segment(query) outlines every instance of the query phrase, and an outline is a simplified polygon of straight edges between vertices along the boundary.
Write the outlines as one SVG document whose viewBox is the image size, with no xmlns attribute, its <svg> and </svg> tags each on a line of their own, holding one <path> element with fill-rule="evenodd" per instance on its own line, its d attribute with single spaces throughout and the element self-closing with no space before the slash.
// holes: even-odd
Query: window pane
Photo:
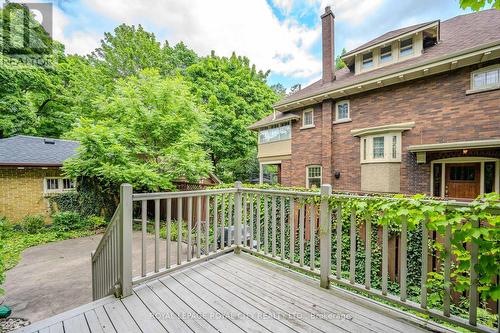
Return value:
<svg viewBox="0 0 500 333">
<path fill-rule="evenodd" d="M 485 162 L 484 167 L 484 193 L 490 193 L 494 191 L 495 170 L 495 162 Z"/>
<path fill-rule="evenodd" d="M 373 158 L 384 158 L 384 137 L 376 137 L 374 138 L 373 139 Z"/>
<path fill-rule="evenodd" d="M 382 62 L 386 62 L 391 60 L 392 58 L 392 46 L 388 45 L 390 46 L 382 47 L 380 50 L 380 61 Z"/>
<path fill-rule="evenodd" d="M 486 85 L 495 85 L 499 83 L 498 70 L 493 70 L 495 71 L 490 71 L 486 73 Z"/>
<path fill-rule="evenodd" d="M 46 180 L 47 186 L 47 190 L 57 190 L 59 187 L 58 179 L 51 178 Z"/>
<path fill-rule="evenodd" d="M 367 156 L 367 139 L 364 139 L 363 142 L 363 160 L 366 160 Z"/>
<path fill-rule="evenodd" d="M 309 187 L 312 188 L 320 188 L 321 186 L 321 179 L 319 178 L 311 178 L 313 179 L 309 179 Z"/>
<path fill-rule="evenodd" d="M 281 140 L 285 140 L 290 139 L 290 125 L 285 125 L 280 127 L 280 138 Z"/>
<path fill-rule="evenodd" d="M 318 167 L 309 167 L 308 170 L 308 177 L 321 177 L 321 167 L 317 166 Z"/>
<path fill-rule="evenodd" d="M 303 117 L 304 117 L 303 121 L 303 125 L 305 126 L 312 125 L 313 123 L 313 112 L 311 111 L 307 111 L 303 113 Z"/>
<path fill-rule="evenodd" d="M 74 184 L 72 180 L 70 179 L 63 179 L 63 189 L 72 189 L 74 188 Z"/>
<path fill-rule="evenodd" d="M 392 157 L 394 160 L 397 156 L 397 136 L 393 136 L 392 139 Z"/>
<path fill-rule="evenodd" d="M 373 56 L 372 52 L 368 52 L 370 53 L 363 54 L 362 59 L 362 64 L 363 68 L 368 68 L 372 66 L 373 64 Z"/>
<path fill-rule="evenodd" d="M 442 168 L 442 164 L 434 164 L 433 171 L 433 195 L 437 197 L 441 196 Z"/>
<path fill-rule="evenodd" d="M 462 181 L 474 181 L 475 179 L 475 169 L 474 167 L 466 166 L 452 166 L 450 169 L 450 178 L 451 180 Z"/>
<path fill-rule="evenodd" d="M 476 73 L 478 74 L 474 74 L 474 88 L 480 88 L 484 86 L 485 86 L 485 81 L 486 77 L 485 73 Z"/>
<path fill-rule="evenodd" d="M 409 39 L 402 40 L 400 43 L 400 55 L 402 56 L 409 55 L 413 53 L 413 39 L 411 38 L 407 38 Z"/>
<path fill-rule="evenodd" d="M 344 119 L 348 119 L 349 117 L 349 106 L 347 102 L 339 104 L 337 104 L 337 120 Z"/>
</svg>

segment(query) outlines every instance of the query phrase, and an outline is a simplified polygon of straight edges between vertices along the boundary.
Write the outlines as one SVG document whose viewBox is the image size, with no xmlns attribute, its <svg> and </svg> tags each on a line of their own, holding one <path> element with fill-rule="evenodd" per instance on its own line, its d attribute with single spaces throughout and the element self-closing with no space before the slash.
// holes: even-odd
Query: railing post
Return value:
<svg viewBox="0 0 500 333">
<path fill-rule="evenodd" d="M 241 248 L 241 235 L 242 213 L 242 191 L 241 193 L 242 183 L 238 180 L 235 184 L 236 191 L 234 197 L 234 201 L 235 213 L 234 217 L 235 219 L 234 223 L 235 243 L 236 247 L 235 249 L 235 253 L 239 253 Z"/>
<path fill-rule="evenodd" d="M 332 189 L 331 185 L 321 185 L 320 221 L 320 286 L 323 288 L 330 288 L 330 282 L 329 277 L 331 273 L 331 232 L 332 234 L 329 206 L 329 198 L 332 193 Z"/>
<path fill-rule="evenodd" d="M 119 211 L 120 215 L 119 232 L 119 243 L 120 247 L 119 251 L 120 269 L 120 279 L 121 291 L 120 296 L 125 297 L 132 294 L 132 217 L 132 197 L 133 189 L 130 184 L 122 184 L 120 187 L 120 202 Z"/>
</svg>

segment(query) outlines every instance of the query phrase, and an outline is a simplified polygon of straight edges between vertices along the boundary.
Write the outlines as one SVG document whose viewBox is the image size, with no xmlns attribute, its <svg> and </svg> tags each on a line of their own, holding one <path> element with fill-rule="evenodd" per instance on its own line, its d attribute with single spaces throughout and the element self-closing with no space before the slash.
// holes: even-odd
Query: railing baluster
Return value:
<svg viewBox="0 0 500 333">
<path fill-rule="evenodd" d="M 257 197 L 257 203 L 256 201 L 257 206 L 256 223 L 256 244 L 258 253 L 260 250 L 261 252 L 260 245 L 261 245 L 260 238 L 260 234 L 261 218 L 260 220 L 261 212 L 261 197 L 260 193 Z"/>
<path fill-rule="evenodd" d="M 289 225 L 290 233 L 289 235 L 290 239 L 290 254 L 289 252 L 290 257 L 289 259 L 292 264 L 294 263 L 294 257 L 295 253 L 294 249 L 295 235 L 294 214 L 294 198 L 290 196 L 290 206 L 289 204 L 290 214 L 289 221 L 290 227 Z"/>
<path fill-rule="evenodd" d="M 444 246 L 445 250 L 444 267 L 444 287 L 443 308 L 443 312 L 444 316 L 449 317 L 450 315 L 451 286 L 450 276 L 451 272 L 451 225 L 447 224 L 445 231 Z"/>
<path fill-rule="evenodd" d="M 311 205 L 310 203 L 310 269 L 313 270 L 315 269 L 315 236 L 316 230 L 315 226 L 316 222 L 315 213 L 315 206 L 313 202 Z"/>
<path fill-rule="evenodd" d="M 215 195 L 214 198 L 214 205 L 213 224 L 214 222 L 213 230 L 214 240 L 213 238 L 214 245 L 213 243 L 214 248 L 214 252 L 218 251 L 218 205 L 218 195 Z"/>
<path fill-rule="evenodd" d="M 252 194 L 250 194 L 250 241 L 249 246 L 252 250 L 253 249 L 254 235 L 254 195 Z"/>
<path fill-rule="evenodd" d="M 470 270 L 470 282 L 469 301 L 470 305 L 469 310 L 469 324 L 473 326 L 477 326 L 477 311 L 478 299 L 477 282 L 478 276 L 475 267 L 478 262 L 478 244 L 472 240 L 470 246 L 471 251 Z M 479 228 L 479 220 L 472 220 L 472 228 Z"/>
<path fill-rule="evenodd" d="M 422 239 L 421 237 L 422 254 L 421 263 L 422 261 L 421 272 L 421 284 L 420 293 L 421 291 L 420 300 L 420 304 L 421 308 L 426 309 L 427 307 L 427 287 L 426 283 L 427 279 L 428 254 L 428 235 L 427 226 L 428 218 L 422 223 Z"/>
<path fill-rule="evenodd" d="M 210 196 L 207 195 L 205 198 L 205 213 L 206 217 L 205 222 L 205 255 L 207 255 L 210 253 L 209 246 L 210 223 Z"/>
<path fill-rule="evenodd" d="M 196 257 L 199 258 L 201 257 L 201 224 L 202 204 L 202 198 L 203 197 L 199 196 L 196 198 L 197 202 L 197 208 L 196 215 L 197 213 L 196 228 Z"/>
<path fill-rule="evenodd" d="M 167 206 L 166 227 L 166 267 L 167 269 L 171 267 L 171 263 L 170 259 L 171 255 L 171 208 L 171 198 L 167 198 Z"/>
<path fill-rule="evenodd" d="M 303 267 L 304 263 L 304 229 L 305 209 L 305 204 L 301 204 L 299 214 L 299 263 L 300 267 Z"/>
<path fill-rule="evenodd" d="M 178 218 L 177 227 L 177 265 L 180 265 L 182 261 L 181 260 L 181 256 L 182 246 L 181 248 L 182 242 L 182 231 L 183 233 L 182 226 L 182 218 L 183 220 L 182 212 L 183 208 L 182 203 L 183 198 L 177 198 L 177 220 Z"/>
<path fill-rule="evenodd" d="M 146 264 L 147 256 L 147 200 L 143 200 L 142 203 L 142 258 L 141 262 L 142 276 L 146 276 L 147 270 L 147 262 Z"/>
<path fill-rule="evenodd" d="M 371 218 L 368 213 L 366 216 L 365 237 L 366 238 L 365 243 L 365 251 L 366 255 L 365 260 L 365 287 L 368 291 L 371 287 L 371 235 L 372 231 L 371 230 Z"/>
<path fill-rule="evenodd" d="M 157 199 L 153 202 L 155 202 L 155 251 L 155 272 L 159 272 L 160 249 L 160 201 L 161 200 Z"/>
<path fill-rule="evenodd" d="M 281 249 L 280 247 L 281 253 L 280 252 L 281 257 L 281 261 L 285 259 L 285 208 L 285 197 L 281 195 L 280 200 L 280 208 L 281 206 L 280 212 L 281 216 L 280 217 L 280 233 Z"/>
<path fill-rule="evenodd" d="M 241 239 L 242 217 L 242 190 L 241 192 L 242 187 L 241 182 L 237 181 L 235 184 L 236 192 L 234 195 L 234 221 L 233 225 L 234 235 L 234 243 L 237 247 L 235 250 L 238 255 L 241 250 Z"/>
<path fill-rule="evenodd" d="M 331 185 L 322 185 L 321 188 L 320 219 L 319 231 L 320 243 L 320 287 L 325 288 L 330 288 L 331 263 L 332 247 L 331 241 L 332 231 L 332 217 L 329 205 L 329 197 L 331 196 L 332 190 Z"/>
<path fill-rule="evenodd" d="M 264 242 L 263 240 L 264 246 L 264 254 L 268 254 L 268 249 L 269 251 L 268 244 L 268 239 L 269 235 L 268 234 L 269 228 L 268 224 L 269 220 L 269 214 L 268 199 L 268 195 L 264 196 Z"/>
<path fill-rule="evenodd" d="M 229 227 L 233 226 L 234 225 L 233 220 L 233 212 L 234 198 L 234 194 L 229 194 L 228 197 L 228 210 L 227 225 L 228 229 L 230 229 Z M 227 240 L 228 246 L 231 246 L 232 242 L 234 239 L 234 227 L 233 230 L 233 235 L 232 239 L 231 239 L 229 231 L 228 230 L 228 235 Z"/>
<path fill-rule="evenodd" d="M 225 248 L 225 224 L 226 214 L 225 216 L 226 208 L 225 197 L 224 193 L 221 197 L 222 203 L 221 202 L 222 207 L 221 218 L 221 249 L 224 250 Z"/>
<path fill-rule="evenodd" d="M 188 197 L 188 202 L 187 206 L 188 210 L 187 221 L 187 261 L 190 262 L 192 258 L 192 215 L 193 197 L 189 196 L 191 197 Z"/>
<path fill-rule="evenodd" d="M 342 207 L 340 202 L 337 207 L 336 216 L 336 224 L 337 222 L 336 229 L 336 278 L 340 280 L 342 276 L 341 275 L 341 268 L 342 246 Z"/>
<path fill-rule="evenodd" d="M 383 225 L 382 236 L 382 293 L 383 295 L 387 295 L 388 287 L 388 228 L 386 224 Z"/>
<path fill-rule="evenodd" d="M 271 237 L 272 241 L 272 256 L 275 257 L 276 257 L 276 212 L 277 214 L 276 207 L 276 197 L 274 196 L 273 195 L 271 199 L 272 211 L 271 209 L 272 215 L 272 233 Z"/>
<path fill-rule="evenodd" d="M 350 227 L 350 277 L 349 279 L 351 284 L 355 284 L 355 279 L 356 257 L 356 211 L 354 207 L 351 212 Z"/>
<path fill-rule="evenodd" d="M 401 301 L 405 302 L 407 298 L 407 240 L 407 218 L 403 216 L 402 221 L 402 227 L 400 241 L 400 262 L 401 266 L 400 271 L 400 297 Z"/>
<path fill-rule="evenodd" d="M 243 229 L 242 236 L 243 234 L 242 243 L 243 247 L 245 247 L 248 241 L 247 236 L 248 232 L 247 225 L 247 216 L 248 216 L 247 212 L 248 202 L 247 204 L 248 198 L 248 194 L 244 193 L 242 194 L 243 204 L 243 221 L 242 231 Z"/>
</svg>

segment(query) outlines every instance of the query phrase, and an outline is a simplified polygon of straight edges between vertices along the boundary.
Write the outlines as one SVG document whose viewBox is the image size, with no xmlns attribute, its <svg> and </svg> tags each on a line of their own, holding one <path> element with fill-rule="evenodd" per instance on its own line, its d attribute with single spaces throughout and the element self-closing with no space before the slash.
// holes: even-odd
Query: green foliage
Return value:
<svg viewBox="0 0 500 333">
<path fill-rule="evenodd" d="M 337 70 L 344 68 L 347 66 L 343 60 L 342 61 L 341 56 L 348 52 L 346 50 L 344 47 L 341 52 L 341 55 L 336 57 L 335 62 L 336 66 L 335 64 Z"/>
<path fill-rule="evenodd" d="M 474 11 L 478 11 L 482 9 L 487 5 L 485 4 L 491 5 L 491 8 L 500 9 L 500 0 L 460 0 L 460 7 L 463 9 L 471 8 Z"/>
<path fill-rule="evenodd" d="M 257 71 L 247 58 L 234 55 L 228 58 L 215 56 L 213 53 L 186 69 L 186 79 L 191 83 L 192 91 L 208 116 L 208 129 L 204 135 L 204 144 L 209 151 L 216 173 L 225 181 L 234 181 L 239 171 L 235 170 L 235 160 L 248 160 L 255 156 L 255 149 L 257 142 L 256 135 L 246 128 L 257 120 L 271 113 L 273 104 L 277 99 L 276 94 L 266 83 L 268 73 Z M 240 175 L 241 179 L 249 179 L 250 175 Z"/>
<path fill-rule="evenodd" d="M 45 223 L 45 219 L 43 215 L 27 215 L 20 221 L 19 226 L 20 230 L 23 232 L 30 234 L 36 234 L 44 231 L 45 227 L 46 227 Z"/>
<path fill-rule="evenodd" d="M 78 213 L 74 212 L 60 212 L 52 215 L 52 229 L 59 231 L 67 231 L 80 229 L 85 226 L 85 221 Z"/>
<path fill-rule="evenodd" d="M 183 178 L 193 180 L 207 174 L 210 169 L 210 164 L 200 144 L 201 140 L 200 129 L 203 119 L 191 98 L 182 78 L 162 78 L 156 70 L 145 70 L 137 76 L 117 80 L 115 91 L 111 97 L 100 101 L 97 109 L 99 114 L 92 119 L 82 119 L 79 125 L 68 135 L 82 142 L 78 156 L 65 162 L 64 169 L 70 177 L 91 177 L 99 179 L 104 185 L 111 186 L 126 182 L 131 184 L 137 189 L 152 190 L 169 189 L 173 188 L 172 180 Z"/>
</svg>

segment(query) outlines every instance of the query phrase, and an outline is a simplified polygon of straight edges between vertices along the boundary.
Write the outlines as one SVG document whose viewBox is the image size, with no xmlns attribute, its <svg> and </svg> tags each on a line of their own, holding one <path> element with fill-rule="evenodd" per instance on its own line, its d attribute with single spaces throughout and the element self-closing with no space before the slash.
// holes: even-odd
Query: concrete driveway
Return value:
<svg viewBox="0 0 500 333">
<path fill-rule="evenodd" d="M 5 304 L 12 307 L 12 316 L 25 318 L 33 322 L 49 317 L 92 301 L 90 254 L 97 246 L 102 235 L 86 237 L 46 244 L 30 248 L 24 251 L 20 263 L 15 267 L 7 272 L 4 286 L 5 292 Z M 141 251 L 141 232 L 133 232 L 133 276 L 140 276 L 141 269 L 140 265 Z M 148 260 L 148 272 L 154 270 L 154 236 L 148 236 L 147 250 Z M 165 264 L 166 248 L 165 241 L 161 240 L 160 263 Z M 176 252 L 176 242 L 171 242 L 171 262 L 175 264 Z M 186 247 L 183 243 L 183 255 L 186 256 Z"/>
</svg>

